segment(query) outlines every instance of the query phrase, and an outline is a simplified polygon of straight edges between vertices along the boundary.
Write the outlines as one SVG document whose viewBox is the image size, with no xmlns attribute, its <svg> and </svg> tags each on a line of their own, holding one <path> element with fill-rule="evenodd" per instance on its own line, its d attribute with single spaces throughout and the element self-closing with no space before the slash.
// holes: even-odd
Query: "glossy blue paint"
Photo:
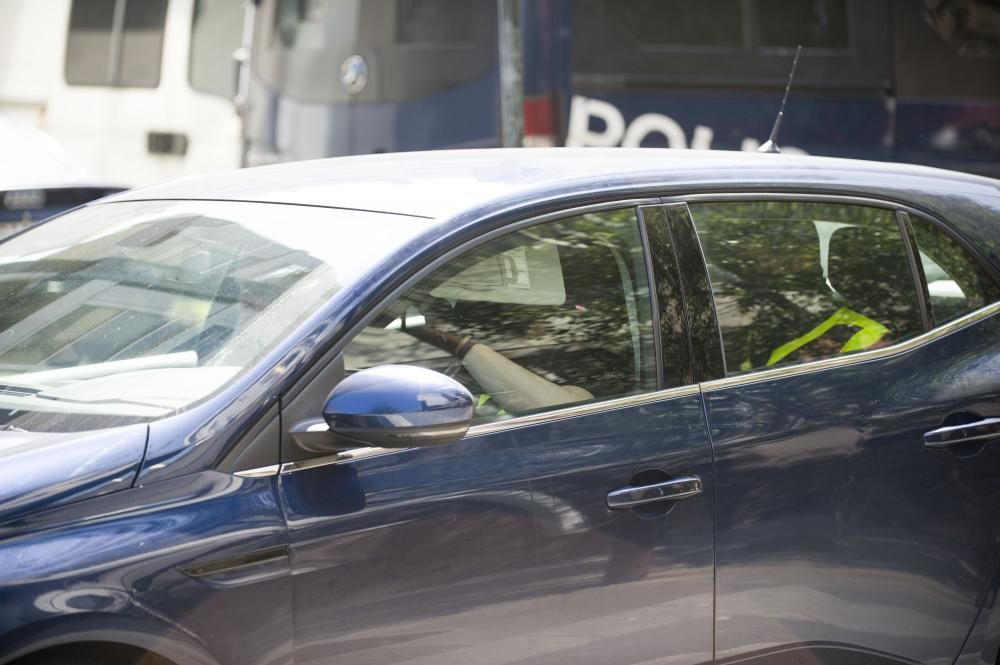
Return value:
<svg viewBox="0 0 1000 665">
<path fill-rule="evenodd" d="M 286 546 L 285 523 L 276 497 L 276 478 L 246 479 L 208 471 L 34 513 L 0 524 L 0 662 L 43 646 L 65 640 L 114 640 L 159 652 L 179 663 L 289 663 L 291 658 L 290 598 L 287 556 L 272 557 L 264 562 L 212 572 L 211 566 L 258 551 Z"/>
<path fill-rule="evenodd" d="M 385 365 L 360 371 L 344 379 L 334 389 L 323 408 L 323 415 L 333 433 L 351 437 L 377 445 L 392 447 L 421 445 L 421 439 L 433 440 L 434 429 L 447 428 L 451 430 L 440 443 L 450 443 L 459 439 L 467 430 L 473 415 L 473 398 L 467 389 L 455 380 L 434 371 L 417 366 Z"/>
<path fill-rule="evenodd" d="M 309 664 L 399 662 L 422 655 L 437 662 L 456 663 L 471 659 L 486 664 L 525 660 L 533 663 L 606 662 L 636 663 L 666 657 L 677 663 L 701 663 L 712 658 L 712 457 L 699 396 L 691 396 L 494 434 L 471 437 L 448 447 L 413 449 L 282 474 L 281 485 L 288 517 L 295 603 L 296 662 Z M 604 496 L 641 472 L 659 468 L 673 475 L 698 474 L 706 481 L 706 492 L 656 514 L 608 511 Z"/>
<path fill-rule="evenodd" d="M 717 612 L 717 657 L 740 657 L 764 644 L 790 641 L 847 643 L 919 662 L 950 662 L 960 651 L 997 570 L 1000 523 L 1000 445 L 979 444 L 951 451 L 925 449 L 922 434 L 940 426 L 947 415 L 965 412 L 990 417 L 1000 416 L 1000 356 L 996 348 L 1000 317 L 995 316 L 909 353 L 847 367 L 706 392 L 705 401 L 716 455 L 717 527 Z M 800 657 L 829 663 L 823 644 L 802 653 Z"/>
<path fill-rule="evenodd" d="M 134 425 L 117 429 L 82 433 L 56 434 L 0 431 L 0 522 L 4 522 L 38 510 L 48 509 L 129 488 L 135 479 L 146 447 L 147 425 Z"/>
</svg>

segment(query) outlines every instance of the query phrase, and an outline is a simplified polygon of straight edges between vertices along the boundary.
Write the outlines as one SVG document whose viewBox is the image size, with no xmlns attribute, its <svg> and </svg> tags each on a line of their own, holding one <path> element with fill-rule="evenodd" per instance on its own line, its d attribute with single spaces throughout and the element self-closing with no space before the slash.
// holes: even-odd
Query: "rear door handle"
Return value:
<svg viewBox="0 0 1000 665">
<path fill-rule="evenodd" d="M 607 505 L 612 510 L 626 510 L 657 502 L 683 500 L 701 494 L 703 490 L 702 482 L 699 476 L 682 476 L 665 481 L 649 485 L 637 486 L 627 486 L 611 491 L 607 496 Z"/>
<path fill-rule="evenodd" d="M 1000 438 L 1000 418 L 987 418 L 982 420 L 971 423 L 953 426 L 942 427 L 925 433 L 923 438 L 925 447 L 932 449 L 943 449 L 953 445 L 968 443 L 985 442 L 991 439 Z"/>
</svg>

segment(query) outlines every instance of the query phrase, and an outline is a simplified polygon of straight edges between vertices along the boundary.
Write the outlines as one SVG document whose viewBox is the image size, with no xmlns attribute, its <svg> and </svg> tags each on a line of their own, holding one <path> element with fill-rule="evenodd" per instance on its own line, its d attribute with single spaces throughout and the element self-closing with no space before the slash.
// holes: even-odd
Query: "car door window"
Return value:
<svg viewBox="0 0 1000 665">
<path fill-rule="evenodd" d="M 648 278 L 637 217 L 632 209 L 587 214 L 524 228 L 489 242 L 430 274 L 391 305 L 352 341 L 344 352 L 347 371 L 391 363 L 415 364 L 443 372 L 467 386 L 477 400 L 474 422 L 502 419 L 572 404 L 615 397 L 656 389 L 656 361 Z"/>
<path fill-rule="evenodd" d="M 909 219 L 927 286 L 928 301 L 934 322 L 936 326 L 959 317 L 1000 299 L 1000 290 L 993 279 L 959 243 L 931 221 L 916 215 L 910 215 Z"/>
<path fill-rule="evenodd" d="M 909 259 L 894 211 L 855 205 L 788 201 L 700 202 L 689 206 L 707 261 L 722 337 L 728 375 L 779 365 L 800 363 L 831 356 L 881 347 L 924 331 L 920 307 Z"/>
</svg>

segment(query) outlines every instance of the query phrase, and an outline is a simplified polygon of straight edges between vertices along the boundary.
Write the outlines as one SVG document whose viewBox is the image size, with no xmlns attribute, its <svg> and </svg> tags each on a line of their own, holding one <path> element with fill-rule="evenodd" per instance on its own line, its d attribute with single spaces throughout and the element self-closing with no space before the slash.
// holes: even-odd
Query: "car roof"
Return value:
<svg viewBox="0 0 1000 665">
<path fill-rule="evenodd" d="M 783 154 L 659 149 L 529 148 L 438 151 L 378 154 L 289 163 L 188 178 L 122 193 L 103 201 L 178 199 L 199 199 L 268 202 L 367 210 L 440 219 L 451 218 L 465 211 L 504 207 L 559 194 L 648 189 L 650 193 L 667 193 L 687 188 L 792 187 L 863 190 L 875 194 L 882 190 L 902 189 L 930 193 L 999 196 L 1000 180 L 913 165 Z"/>
</svg>

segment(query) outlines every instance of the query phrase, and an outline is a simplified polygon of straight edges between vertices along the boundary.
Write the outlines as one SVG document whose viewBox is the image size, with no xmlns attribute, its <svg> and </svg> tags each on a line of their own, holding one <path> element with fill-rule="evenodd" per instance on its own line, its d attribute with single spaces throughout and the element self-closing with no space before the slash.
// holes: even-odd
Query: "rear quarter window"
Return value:
<svg viewBox="0 0 1000 665">
<path fill-rule="evenodd" d="M 915 242 L 920 265 L 926 282 L 928 304 L 934 324 L 939 325 L 969 313 L 1000 299 L 1000 289 L 992 277 L 960 243 L 932 221 L 917 215 L 909 215 L 909 221 Z"/>
</svg>

